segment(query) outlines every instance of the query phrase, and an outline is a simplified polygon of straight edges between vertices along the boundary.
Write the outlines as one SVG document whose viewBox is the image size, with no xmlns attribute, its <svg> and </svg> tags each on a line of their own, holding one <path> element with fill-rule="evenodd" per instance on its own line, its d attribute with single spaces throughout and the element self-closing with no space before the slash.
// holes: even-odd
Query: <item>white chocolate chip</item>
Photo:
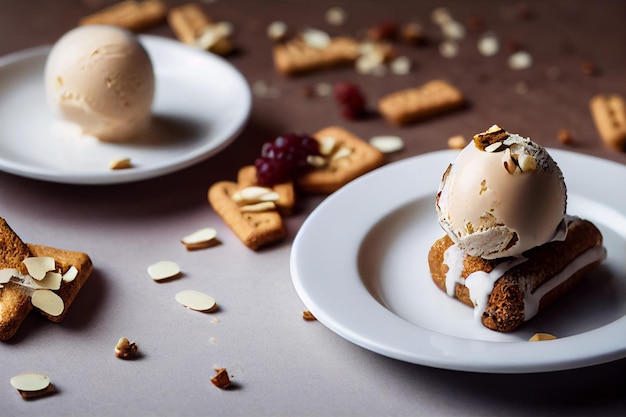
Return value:
<svg viewBox="0 0 626 417">
<path fill-rule="evenodd" d="M 121 158 L 117 158 L 112 161 L 109 165 L 110 170 L 117 170 L 128 169 L 132 167 L 131 159 L 129 158 L 123 157 Z"/>
<path fill-rule="evenodd" d="M 147 269 L 148 273 L 153 280 L 158 281 L 169 279 L 175 277 L 181 273 L 180 267 L 177 263 L 170 261 L 160 261 L 150 265 Z"/>
<path fill-rule="evenodd" d="M 73 266 L 72 266 L 63 274 L 62 279 L 65 282 L 72 282 L 78 275 L 78 269 Z"/>
<path fill-rule="evenodd" d="M 62 298 L 52 291 L 45 289 L 35 290 L 31 297 L 31 301 L 34 306 L 44 312 L 52 316 L 57 316 L 61 315 L 64 309 L 64 303 Z"/>
<path fill-rule="evenodd" d="M 243 212 L 262 212 L 272 210 L 273 210 L 277 207 L 273 201 L 265 201 L 263 202 L 248 204 L 240 207 L 240 211 Z"/>
<path fill-rule="evenodd" d="M 185 307 L 194 310 L 204 312 L 209 312 L 215 309 L 217 305 L 215 299 L 209 295 L 195 290 L 185 290 L 175 294 L 175 300 Z"/>
<path fill-rule="evenodd" d="M 213 245 L 217 240 L 217 233 L 216 229 L 210 227 L 206 227 L 198 230 L 182 238 L 181 241 L 185 246 L 189 250 L 193 250 L 206 248 Z"/>
<path fill-rule="evenodd" d="M 41 391 L 46 389 L 50 385 L 50 381 L 48 377 L 44 375 L 36 373 L 25 373 L 12 377 L 10 380 L 11 385 L 16 389 L 20 391 L 30 392 Z"/>
<path fill-rule="evenodd" d="M 331 40 L 330 36 L 326 32 L 316 29 L 309 28 L 305 30 L 301 33 L 302 38 L 307 45 L 313 48 L 323 49 L 327 47 Z"/>
<path fill-rule="evenodd" d="M 395 136 L 374 136 L 369 141 L 370 145 L 371 145 L 380 151 L 384 153 L 390 153 L 398 151 L 404 148 L 404 142 L 401 137 Z"/>
<path fill-rule="evenodd" d="M 41 280 L 45 277 L 46 273 L 55 269 L 55 260 L 51 257 L 29 257 L 23 260 L 23 262 L 26 266 L 27 269 L 30 276 L 37 280 Z"/>
</svg>

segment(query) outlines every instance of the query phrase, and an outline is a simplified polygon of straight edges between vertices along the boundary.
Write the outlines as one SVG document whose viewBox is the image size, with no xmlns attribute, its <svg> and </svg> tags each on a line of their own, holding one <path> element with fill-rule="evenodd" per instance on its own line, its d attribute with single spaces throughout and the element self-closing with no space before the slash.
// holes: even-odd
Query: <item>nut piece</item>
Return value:
<svg viewBox="0 0 626 417">
<path fill-rule="evenodd" d="M 211 378 L 211 382 L 217 387 L 223 389 L 227 389 L 230 385 L 230 381 L 226 368 L 215 368 L 216 374 L 215 376 Z"/>
<path fill-rule="evenodd" d="M 53 271 L 55 268 L 55 260 L 51 257 L 30 257 L 22 260 L 26 267 L 30 276 L 37 280 L 42 280 L 46 275 L 49 271 Z"/>
<path fill-rule="evenodd" d="M 557 337 L 551 334 L 547 333 L 536 333 L 528 340 L 532 342 L 537 341 L 553 340 L 557 339 Z"/>
<path fill-rule="evenodd" d="M 207 294 L 194 290 L 185 290 L 176 294 L 175 298 L 177 302 L 189 309 L 202 312 L 212 312 L 216 310 L 217 306 L 215 299 Z"/>
<path fill-rule="evenodd" d="M 272 201 L 265 201 L 257 203 L 249 204 L 240 207 L 240 211 L 243 212 L 252 213 L 268 211 L 276 209 L 276 204 Z"/>
<path fill-rule="evenodd" d="M 189 251 L 207 248 L 213 246 L 218 243 L 217 237 L 217 233 L 216 229 L 210 227 L 206 227 L 198 230 L 182 238 L 181 241 L 188 251 Z"/>
<path fill-rule="evenodd" d="M 302 316 L 305 321 L 315 321 L 316 319 L 315 317 L 310 311 L 306 310 L 307 311 L 303 311 Z"/>
<path fill-rule="evenodd" d="M 131 159 L 129 158 L 118 158 L 114 160 L 109 164 L 109 168 L 112 170 L 117 170 L 128 169 L 132 167 Z"/>
<path fill-rule="evenodd" d="M 42 289 L 40 290 L 35 290 L 32 295 L 31 300 L 33 306 L 54 317 L 58 316 L 62 314 L 64 309 L 64 302 L 62 298 L 52 291 L 47 289 Z"/>
<path fill-rule="evenodd" d="M 55 392 L 55 390 L 49 379 L 46 375 L 35 373 L 25 373 L 14 376 L 10 380 L 11 385 L 19 392 L 23 399 L 28 399 L 35 398 L 50 394 Z"/>
<path fill-rule="evenodd" d="M 125 337 L 119 338 L 119 340 L 115 348 L 115 357 L 122 359 L 127 359 L 132 357 L 136 354 L 137 350 L 137 345 L 133 341 L 132 343 Z"/>
<path fill-rule="evenodd" d="M 494 124 L 487 131 L 474 135 L 473 139 L 476 147 L 484 152 L 488 146 L 493 144 L 497 142 L 501 142 L 505 140 L 509 135 L 504 129 L 499 126 Z"/>
<path fill-rule="evenodd" d="M 174 262 L 170 261 L 160 261 L 153 264 L 148 267 L 147 271 L 151 278 L 156 281 L 161 281 L 171 279 L 177 277 L 181 272 L 179 265 Z"/>
<path fill-rule="evenodd" d="M 404 148 L 404 142 L 401 137 L 395 136 L 374 136 L 369 141 L 372 146 L 376 148 L 380 151 L 384 153 L 389 153 L 396 152 Z"/>
<path fill-rule="evenodd" d="M 65 282 L 72 282 L 78 275 L 78 271 L 76 267 L 72 266 L 62 275 L 62 280 Z"/>
</svg>

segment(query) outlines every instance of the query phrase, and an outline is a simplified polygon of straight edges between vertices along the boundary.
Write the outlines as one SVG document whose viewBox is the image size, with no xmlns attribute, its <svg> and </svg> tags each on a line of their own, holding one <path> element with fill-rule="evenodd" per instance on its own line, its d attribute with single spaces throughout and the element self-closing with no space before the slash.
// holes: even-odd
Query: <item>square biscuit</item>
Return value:
<svg viewBox="0 0 626 417">
<path fill-rule="evenodd" d="M 286 235 L 286 230 L 281 217 L 277 210 L 270 210 L 258 212 L 243 212 L 237 202 L 233 200 L 232 195 L 239 189 L 239 185 L 234 182 L 222 181 L 214 184 L 209 188 L 208 195 L 208 200 L 214 210 L 239 239 L 248 247 L 253 250 L 257 250 L 263 247 L 283 239 Z"/>
<path fill-rule="evenodd" d="M 337 149 L 346 148 L 350 150 L 348 155 L 338 158 L 329 157 L 325 167 L 315 168 L 298 177 L 296 184 L 298 190 L 306 193 L 317 194 L 330 194 L 354 179 L 384 164 L 384 157 L 383 153 L 347 130 L 340 127 L 332 126 L 322 129 L 312 136 L 320 142 L 329 137 L 335 139 Z"/>
<path fill-rule="evenodd" d="M 274 64 L 277 71 L 283 75 L 292 75 L 344 64 L 349 64 L 355 62 L 359 55 L 359 43 L 353 39 L 346 37 L 336 37 L 331 39 L 327 46 L 323 48 L 309 46 L 305 41 L 300 38 L 296 38 L 274 46 L 273 53 Z"/>
<path fill-rule="evenodd" d="M 461 108 L 465 105 L 465 99 L 461 91 L 448 82 L 441 80 L 432 80 L 418 87 L 405 89 L 386 95 L 379 99 L 378 104 L 378 109 L 385 119 L 396 125 L 405 125 L 416 121 L 433 117 Z"/>
</svg>

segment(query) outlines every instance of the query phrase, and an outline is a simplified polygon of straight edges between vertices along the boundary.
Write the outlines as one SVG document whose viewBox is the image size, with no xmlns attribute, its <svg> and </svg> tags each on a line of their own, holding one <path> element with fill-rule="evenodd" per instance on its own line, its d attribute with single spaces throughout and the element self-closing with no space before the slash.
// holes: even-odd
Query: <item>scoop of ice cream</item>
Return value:
<svg viewBox="0 0 626 417">
<path fill-rule="evenodd" d="M 545 149 L 529 139 L 509 133 L 495 125 L 487 131 L 476 136 L 459 154 L 445 172 L 436 200 L 436 208 L 440 224 L 450 237 L 462 250 L 471 255 L 489 259 L 520 255 L 525 251 L 554 239 L 561 234 L 566 210 L 566 188 L 561 171 Z"/>
<path fill-rule="evenodd" d="M 84 133 L 92 135 L 103 141 L 118 142 L 127 141 L 135 137 L 148 126 L 151 116 L 151 107 L 154 94 L 154 74 L 149 56 L 131 32 L 112 26 L 90 25 L 73 29 L 61 37 L 53 47 L 47 59 L 45 70 L 45 83 L 48 100 L 61 117 L 82 127 Z"/>
</svg>

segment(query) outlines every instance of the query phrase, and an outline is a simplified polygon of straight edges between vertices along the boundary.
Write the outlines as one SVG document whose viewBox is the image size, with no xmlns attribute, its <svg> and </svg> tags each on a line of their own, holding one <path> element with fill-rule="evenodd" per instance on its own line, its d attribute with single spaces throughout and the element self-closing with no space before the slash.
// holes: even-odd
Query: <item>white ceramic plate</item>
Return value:
<svg viewBox="0 0 626 417">
<path fill-rule="evenodd" d="M 50 47 L 39 47 L 0 57 L 0 170 L 27 177 L 64 183 L 99 184 L 128 182 L 164 175 L 192 165 L 217 153 L 234 140 L 247 120 L 251 104 L 250 90 L 244 77 L 230 64 L 219 57 L 170 39 L 145 35 L 138 37 L 151 57 L 155 73 L 156 87 L 153 109 L 155 121 L 150 132 L 150 142 L 131 144 L 106 144 L 88 136 L 81 137 L 75 128 L 56 118 L 48 106 L 44 89 L 43 71 Z M 109 169 L 110 162 L 119 157 L 131 158 L 135 168 L 115 171 Z"/>
<path fill-rule="evenodd" d="M 549 150 L 563 170 L 568 188 L 568 213 L 590 219 L 602 230 L 608 252 L 608 259 L 571 293 L 513 333 L 505 334 L 490 331 L 474 320 L 472 309 L 443 293 L 431 281 L 427 261 L 427 253 L 432 243 L 444 234 L 438 225 L 434 207 L 434 199 L 442 173 L 455 155 L 455 151 L 442 151 L 415 157 L 388 165 L 354 181 L 323 201 L 305 221 L 294 241 L 291 257 L 291 271 L 294 287 L 304 303 L 321 323 L 349 341 L 380 354 L 413 363 L 454 370 L 501 373 L 523 373 L 562 370 L 603 363 L 626 356 L 626 193 L 626 166 L 566 151 Z M 557 340 L 538 342 L 526 341 L 536 332 L 547 332 L 558 336 Z"/>
</svg>

